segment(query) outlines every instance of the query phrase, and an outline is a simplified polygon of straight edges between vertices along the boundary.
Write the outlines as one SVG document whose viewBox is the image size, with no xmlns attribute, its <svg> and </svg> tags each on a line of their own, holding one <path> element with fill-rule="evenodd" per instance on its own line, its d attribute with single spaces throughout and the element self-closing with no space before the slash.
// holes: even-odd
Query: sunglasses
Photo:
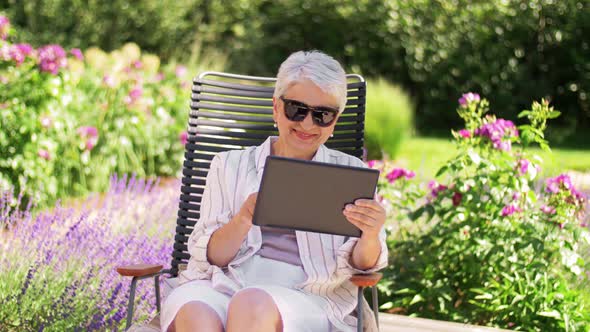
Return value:
<svg viewBox="0 0 590 332">
<path fill-rule="evenodd" d="M 280 99 L 284 102 L 284 109 L 286 117 L 291 121 L 300 122 L 304 120 L 311 110 L 313 123 L 321 127 L 328 127 L 336 120 L 339 110 L 334 108 L 324 106 L 312 107 L 302 102 L 285 98 L 281 95 Z"/>
</svg>

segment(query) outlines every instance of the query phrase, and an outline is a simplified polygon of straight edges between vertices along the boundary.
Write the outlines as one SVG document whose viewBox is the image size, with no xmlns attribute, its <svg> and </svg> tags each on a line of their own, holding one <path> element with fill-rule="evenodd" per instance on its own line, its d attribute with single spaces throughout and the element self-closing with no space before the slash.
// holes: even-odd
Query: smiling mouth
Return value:
<svg viewBox="0 0 590 332">
<path fill-rule="evenodd" d="M 295 129 L 292 129 L 296 136 L 301 139 L 304 140 L 308 140 L 313 138 L 317 136 L 317 134 L 309 134 L 299 131 Z"/>
</svg>

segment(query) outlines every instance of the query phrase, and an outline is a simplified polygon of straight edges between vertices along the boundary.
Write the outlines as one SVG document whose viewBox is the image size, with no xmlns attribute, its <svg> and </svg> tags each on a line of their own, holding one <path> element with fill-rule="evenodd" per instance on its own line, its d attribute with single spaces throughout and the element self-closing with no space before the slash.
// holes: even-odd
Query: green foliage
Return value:
<svg viewBox="0 0 590 332">
<path fill-rule="evenodd" d="M 381 76 L 410 92 L 416 104 L 418 129 L 426 132 L 460 125 L 450 109 L 463 90 L 477 91 L 486 95 L 497 107 L 499 116 L 512 119 L 533 99 L 549 98 L 565 114 L 556 122 L 560 129 L 549 130 L 553 137 L 569 136 L 575 128 L 589 127 L 590 102 L 588 97 L 590 46 L 586 40 L 590 32 L 590 4 L 580 0 L 511 0 L 507 1 L 435 0 L 406 1 L 365 0 L 279 1 L 257 0 L 204 1 L 200 0 L 167 1 L 145 0 L 130 2 L 126 0 L 88 3 L 76 0 L 46 0 L 28 1 L 0 0 L 0 10 L 4 9 L 27 41 L 37 45 L 56 41 L 66 46 L 84 48 L 94 45 L 111 51 L 129 41 L 137 42 L 142 48 L 168 58 L 188 58 L 198 44 L 207 50 L 216 49 L 228 56 L 230 71 L 260 75 L 275 75 L 279 65 L 292 51 L 303 49 L 320 49 L 340 60 L 348 70 L 370 76 Z"/>
<path fill-rule="evenodd" d="M 23 58 L 22 64 L 12 57 L 0 59 L 0 76 L 5 83 L 0 95 L 0 190 L 14 186 L 17 193 L 25 188 L 34 190 L 38 205 L 50 203 L 58 198 L 83 195 L 91 192 L 104 191 L 112 174 L 136 174 L 142 177 L 166 176 L 175 175 L 181 162 L 183 148 L 181 136 L 186 127 L 187 100 L 190 86 L 189 68 L 172 63 L 162 66 L 158 57 L 144 53 L 134 44 L 128 44 L 108 54 L 96 48 L 87 49 L 83 62 L 73 56 L 57 59 L 67 65 L 54 74 L 43 70 L 41 51 L 37 50 Z M 202 52 L 200 57 L 193 58 L 193 64 L 206 60 L 208 69 L 219 69 L 223 59 L 214 60 Z M 16 44 L 0 40 L 0 48 L 16 50 Z M 190 72 L 195 73 L 199 66 L 195 65 Z"/>
<path fill-rule="evenodd" d="M 383 159 L 383 155 L 387 155 L 387 159 L 392 159 L 396 157 L 400 147 L 404 140 L 411 134 L 413 118 L 413 108 L 409 96 L 402 91 L 399 87 L 393 85 L 382 79 L 369 80 L 367 84 L 367 95 L 365 123 L 365 145 L 367 149 L 368 159 Z"/>
<path fill-rule="evenodd" d="M 393 225 L 399 227 L 390 238 L 390 266 L 385 273 L 387 282 L 380 287 L 387 299 L 381 308 L 416 316 L 514 329 L 537 331 L 589 331 L 588 298 L 584 296 L 588 279 L 586 273 L 590 265 L 584 252 L 590 243 L 590 235 L 586 227 L 580 227 L 586 198 L 574 188 L 566 174 L 548 180 L 540 191 L 536 181 L 540 159 L 525 148 L 532 144 L 547 144 L 543 136 L 546 120 L 559 114 L 545 102 L 537 103 L 520 115 L 528 118 L 530 124 L 521 126 L 519 136 L 512 123 L 487 115 L 487 101 L 477 99 L 465 103 L 458 109 L 467 129 L 454 133 L 458 154 L 439 169 L 437 176 L 443 178 L 445 185 L 432 181 L 423 199 L 419 198 L 422 191 L 403 180 L 382 186 L 380 193 L 392 204 Z M 410 213 L 407 206 L 415 206 Z"/>
<path fill-rule="evenodd" d="M 36 0 L 32 1 L 0 0 L 0 10 L 5 10 L 14 25 L 18 27 L 17 38 L 37 46 L 56 43 L 70 48 L 75 47 L 83 49 L 96 46 L 109 51 L 117 49 L 131 41 L 137 43 L 148 52 L 156 52 L 167 59 L 173 56 L 188 55 L 198 33 L 197 27 L 201 19 L 201 8 L 207 2 L 200 0 L 189 0 L 169 1 L 147 0 L 138 1 L 118 0 L 105 2 L 101 1 L 59 0 Z"/>
</svg>

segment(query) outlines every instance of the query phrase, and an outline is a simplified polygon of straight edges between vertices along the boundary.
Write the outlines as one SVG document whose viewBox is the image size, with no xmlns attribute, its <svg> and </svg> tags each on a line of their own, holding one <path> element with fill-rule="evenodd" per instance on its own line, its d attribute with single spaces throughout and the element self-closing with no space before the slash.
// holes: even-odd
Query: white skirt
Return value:
<svg viewBox="0 0 590 332">
<path fill-rule="evenodd" d="M 280 313 L 284 332 L 313 332 L 330 331 L 330 323 L 326 314 L 326 302 L 319 296 L 304 293 L 291 287 L 306 280 L 307 276 L 302 267 L 255 255 L 238 267 L 245 279 L 243 289 L 252 288 L 263 290 L 272 297 Z M 225 328 L 227 319 L 227 309 L 232 296 L 218 291 L 213 288 L 210 280 L 194 280 L 183 284 L 172 291 L 164 301 L 162 305 L 160 319 L 162 332 L 166 332 L 181 307 L 185 304 L 192 301 L 198 301 L 208 304 L 219 316 Z"/>
</svg>

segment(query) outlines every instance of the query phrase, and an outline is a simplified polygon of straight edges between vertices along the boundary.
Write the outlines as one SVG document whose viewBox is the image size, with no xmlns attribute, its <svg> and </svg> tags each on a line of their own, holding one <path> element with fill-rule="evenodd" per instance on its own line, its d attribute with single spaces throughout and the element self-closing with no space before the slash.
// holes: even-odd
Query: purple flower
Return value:
<svg viewBox="0 0 590 332">
<path fill-rule="evenodd" d="M 180 133 L 179 138 L 180 142 L 184 145 L 186 145 L 188 141 L 188 135 L 187 131 L 184 131 Z"/>
<path fill-rule="evenodd" d="M 77 48 L 74 48 L 70 50 L 70 54 L 71 54 L 76 58 L 81 61 L 85 60 L 81 50 Z"/>
<path fill-rule="evenodd" d="M 518 173 L 521 175 L 525 175 L 528 173 L 530 162 L 526 159 L 520 159 L 519 161 L 518 159 L 517 165 Z"/>
<path fill-rule="evenodd" d="M 175 75 L 179 78 L 180 78 L 184 77 L 187 73 L 187 67 L 182 65 L 177 65 L 175 69 Z"/>
<path fill-rule="evenodd" d="M 546 181 L 546 191 L 550 193 L 554 194 L 558 193 L 561 189 L 569 190 L 573 188 L 573 184 L 572 184 L 570 176 L 566 174 L 562 174 L 558 176 L 553 178 L 548 178 Z"/>
<path fill-rule="evenodd" d="M 389 183 L 393 183 L 398 179 L 402 177 L 406 177 L 404 178 L 409 179 L 415 177 L 415 173 L 412 171 L 406 170 L 402 168 L 395 168 L 387 174 L 386 175 L 386 179 L 387 179 Z"/>
<path fill-rule="evenodd" d="M 509 216 L 517 212 L 521 212 L 522 211 L 518 206 L 514 205 L 506 205 L 502 210 L 501 215 L 504 217 Z"/>
<path fill-rule="evenodd" d="M 461 98 L 458 100 L 460 105 L 464 107 L 471 103 L 475 102 L 479 102 L 481 99 L 479 95 L 480 94 L 469 92 L 464 94 L 463 94 Z"/>
<path fill-rule="evenodd" d="M 519 135 L 518 131 L 512 121 L 502 119 L 498 119 L 494 122 L 487 123 L 478 128 L 474 131 L 474 135 L 483 137 L 487 138 L 491 141 L 494 148 L 499 150 L 506 151 L 511 151 L 511 143 L 510 139 L 514 137 L 518 137 Z"/>
<path fill-rule="evenodd" d="M 0 15 L 0 38 L 1 40 L 5 40 L 7 38 L 10 27 L 10 22 L 7 17 Z"/>
<path fill-rule="evenodd" d="M 134 61 L 132 65 L 133 67 L 133 68 L 137 69 L 141 69 L 143 67 L 143 63 L 139 60 L 135 60 L 137 61 Z"/>
<path fill-rule="evenodd" d="M 471 132 L 469 130 L 465 129 L 461 129 L 459 132 L 460 136 L 464 138 L 470 138 L 471 136 Z"/>
<path fill-rule="evenodd" d="M 543 213 L 548 214 L 554 214 L 556 211 L 557 210 L 553 207 L 546 205 L 542 205 L 540 209 Z"/>
<path fill-rule="evenodd" d="M 48 161 L 52 158 L 51 157 L 49 151 L 48 151 L 44 149 L 40 149 L 37 154 L 38 154 L 38 156 Z"/>
<path fill-rule="evenodd" d="M 41 71 L 50 73 L 54 75 L 58 73 L 60 69 L 67 66 L 67 62 L 66 53 L 62 47 L 58 45 L 52 44 L 54 45 L 47 45 L 42 47 L 38 50 L 39 56 L 39 64 Z"/>
</svg>

